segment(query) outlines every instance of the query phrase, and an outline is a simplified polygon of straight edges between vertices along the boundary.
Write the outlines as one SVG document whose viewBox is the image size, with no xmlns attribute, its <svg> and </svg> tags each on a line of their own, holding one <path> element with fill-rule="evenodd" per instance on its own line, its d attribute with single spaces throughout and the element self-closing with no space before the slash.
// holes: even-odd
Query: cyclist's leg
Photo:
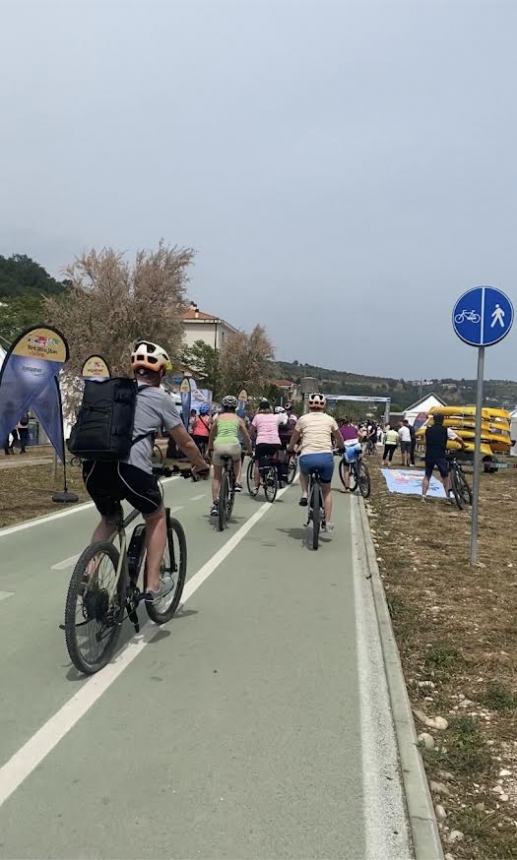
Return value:
<svg viewBox="0 0 517 860">
<path fill-rule="evenodd" d="M 84 462 L 83 467 L 83 479 L 85 487 L 101 516 L 101 520 L 97 525 L 91 537 L 91 543 L 111 539 L 117 528 L 122 510 L 120 500 L 124 496 L 119 491 L 116 464 L 108 463 Z"/>
<path fill-rule="evenodd" d="M 434 465 L 434 461 L 426 459 L 425 464 L 425 472 L 422 484 L 422 498 L 426 497 L 429 487 L 430 480 L 432 476 Z"/>
<path fill-rule="evenodd" d="M 212 487 L 212 499 L 214 504 L 218 501 L 220 489 L 221 480 L 222 472 L 222 466 L 214 464 L 213 468 Z"/>
<path fill-rule="evenodd" d="M 301 495 L 300 504 L 307 505 L 308 491 L 308 481 L 310 470 L 310 460 L 308 459 L 312 455 L 301 455 L 299 459 L 299 476 L 301 491 Z"/>
<path fill-rule="evenodd" d="M 167 538 L 166 517 L 159 485 L 155 476 L 126 463 L 117 463 L 117 470 L 119 481 L 119 492 L 123 489 L 125 498 L 129 503 L 133 507 L 143 515 L 146 526 L 145 534 L 147 586 L 147 590 L 157 595 L 163 587 L 166 594 L 166 587 L 161 583 L 160 576 L 161 565 Z"/>
<path fill-rule="evenodd" d="M 330 483 L 324 483 L 322 480 L 320 483 L 322 491 L 324 508 L 325 514 L 325 518 L 327 525 L 332 524 L 333 501 L 332 496 Z"/>
</svg>

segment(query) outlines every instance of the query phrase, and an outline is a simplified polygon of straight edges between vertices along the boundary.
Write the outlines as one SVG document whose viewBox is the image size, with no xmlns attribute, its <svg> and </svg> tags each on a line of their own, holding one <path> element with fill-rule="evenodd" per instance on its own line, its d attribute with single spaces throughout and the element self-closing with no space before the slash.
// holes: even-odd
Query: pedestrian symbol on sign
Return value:
<svg viewBox="0 0 517 860">
<path fill-rule="evenodd" d="M 495 327 L 498 322 L 503 329 L 505 325 L 504 320 L 505 312 L 498 303 L 495 308 L 491 316 L 492 317 L 491 328 Z"/>
</svg>

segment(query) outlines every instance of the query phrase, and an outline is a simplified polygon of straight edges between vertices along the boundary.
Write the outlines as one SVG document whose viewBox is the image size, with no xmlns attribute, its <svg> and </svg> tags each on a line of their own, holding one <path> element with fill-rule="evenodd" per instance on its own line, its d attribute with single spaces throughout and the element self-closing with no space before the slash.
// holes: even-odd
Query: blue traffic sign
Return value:
<svg viewBox="0 0 517 860">
<path fill-rule="evenodd" d="M 452 317 L 453 327 L 458 337 L 467 344 L 480 347 L 493 345 L 503 339 L 509 332 L 513 323 L 514 311 L 512 303 L 504 292 L 489 286 L 480 286 L 472 289 L 463 294 L 455 304 Z"/>
</svg>

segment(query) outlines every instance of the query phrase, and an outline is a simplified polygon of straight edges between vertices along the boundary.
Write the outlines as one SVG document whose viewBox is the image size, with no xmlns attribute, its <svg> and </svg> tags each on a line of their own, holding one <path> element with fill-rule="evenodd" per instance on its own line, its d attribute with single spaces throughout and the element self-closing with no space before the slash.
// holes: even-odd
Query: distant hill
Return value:
<svg viewBox="0 0 517 860">
<path fill-rule="evenodd" d="M 7 258 L 0 255 L 0 337 L 5 343 L 9 343 L 27 326 L 42 321 L 42 309 L 43 297 L 61 293 L 66 287 L 66 283 L 57 281 L 39 264 L 26 255 L 13 255 Z"/>
<path fill-rule="evenodd" d="M 276 361 L 281 376 L 296 382 L 302 378 L 311 376 L 317 379 L 326 393 L 372 396 L 391 397 L 393 411 L 402 411 L 422 397 L 433 392 L 449 404 L 471 404 L 475 402 L 476 390 L 476 380 L 437 379 L 418 381 L 360 374 L 334 370 L 297 362 L 288 362 Z M 505 380 L 486 380 L 485 385 L 485 402 L 490 405 L 511 409 L 517 404 L 517 381 Z"/>
</svg>

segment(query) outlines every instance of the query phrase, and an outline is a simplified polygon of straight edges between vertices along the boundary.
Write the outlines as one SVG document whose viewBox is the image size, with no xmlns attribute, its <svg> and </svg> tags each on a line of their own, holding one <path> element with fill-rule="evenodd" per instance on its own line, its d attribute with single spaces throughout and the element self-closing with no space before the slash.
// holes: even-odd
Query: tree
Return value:
<svg viewBox="0 0 517 860">
<path fill-rule="evenodd" d="M 184 348 L 182 355 L 182 362 L 190 368 L 194 374 L 199 376 L 203 386 L 213 391 L 215 396 L 217 396 L 216 389 L 217 383 L 219 358 L 217 350 L 201 340 L 197 340 L 191 347 Z"/>
<path fill-rule="evenodd" d="M 71 357 L 68 367 L 68 377 L 77 375 L 85 358 L 92 353 L 100 353 L 106 358 L 114 374 L 126 375 L 129 370 L 129 357 L 132 344 L 139 338 L 146 338 L 159 343 L 168 350 L 173 363 L 180 360 L 183 334 L 180 317 L 185 301 L 187 270 L 192 261 L 194 251 L 167 246 L 162 241 L 155 251 L 138 251 L 134 262 L 128 263 L 122 254 L 110 248 L 92 250 L 75 261 L 66 271 L 70 286 L 65 296 L 47 297 L 44 302 L 47 320 L 58 327 L 69 340 Z"/>
<path fill-rule="evenodd" d="M 262 395 L 268 386 L 273 375 L 271 363 L 275 357 L 273 347 L 262 325 L 256 325 L 250 334 L 240 331 L 228 337 L 220 353 L 219 359 L 220 375 L 220 390 L 223 394 L 230 393 L 237 395 L 243 387 L 250 397 L 258 397 Z"/>
<path fill-rule="evenodd" d="M 0 336 L 6 343 L 11 343 L 22 330 L 30 326 L 44 321 L 43 302 L 44 296 L 62 294 L 66 288 L 66 283 L 59 282 L 50 276 L 42 266 L 25 255 L 13 255 L 7 258 L 0 255 Z"/>
</svg>

